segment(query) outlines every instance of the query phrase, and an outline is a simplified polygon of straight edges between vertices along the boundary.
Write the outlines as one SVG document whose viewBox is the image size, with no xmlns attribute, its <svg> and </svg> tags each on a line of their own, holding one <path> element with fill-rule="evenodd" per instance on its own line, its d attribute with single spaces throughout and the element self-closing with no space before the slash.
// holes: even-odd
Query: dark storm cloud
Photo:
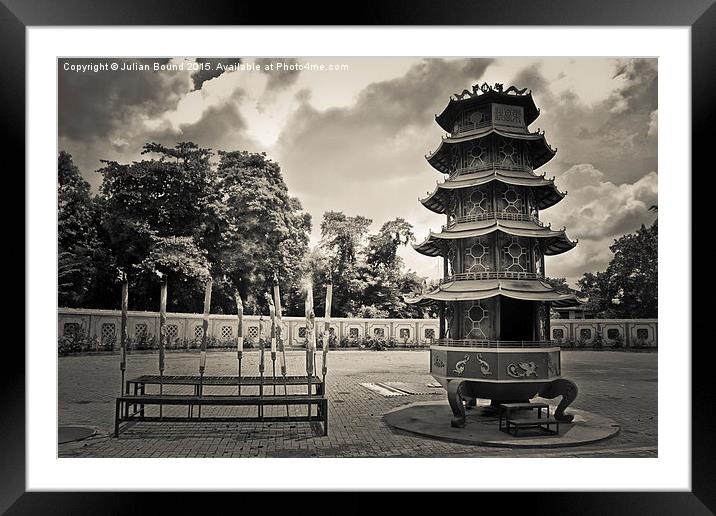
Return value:
<svg viewBox="0 0 716 516">
<path fill-rule="evenodd" d="M 209 65 L 207 67 L 196 71 L 191 76 L 195 90 L 199 90 L 204 83 L 225 73 L 225 67 L 228 66 L 234 65 L 241 62 L 241 59 L 236 57 L 232 58 L 208 58 L 198 57 L 196 59 L 196 63 Z"/>
<path fill-rule="evenodd" d="M 291 67 L 299 63 L 298 58 L 256 58 L 255 63 L 261 67 L 261 72 L 268 76 L 266 87 L 266 91 L 278 91 L 288 88 L 296 82 L 300 74 L 300 70 Z M 269 68 L 270 64 L 274 67 Z"/>
<path fill-rule="evenodd" d="M 537 172 L 557 176 L 556 183 L 560 190 L 569 192 L 565 199 L 543 214 L 542 218 L 557 227 L 566 226 L 569 237 L 579 239 L 579 245 L 570 252 L 549 259 L 547 264 L 549 276 L 567 277 L 573 284 L 586 271 L 604 271 L 613 256 L 609 249 L 615 238 L 634 231 L 642 224 L 650 225 L 655 217 L 648 207 L 658 203 L 657 150 L 657 62 L 653 59 L 633 59 L 615 62 L 613 91 L 592 105 L 587 105 L 573 92 L 553 93 L 550 82 L 543 76 L 539 62 L 525 69 L 515 78 L 515 84 L 530 87 L 542 114 L 534 125 L 545 128 L 548 141 L 560 149 L 555 158 Z"/>
<path fill-rule="evenodd" d="M 60 148 L 72 154 L 84 176 L 95 189 L 99 187 L 101 176 L 93 172 L 102 166 L 99 160 L 110 160 L 126 163 L 142 158 L 141 153 L 143 144 L 150 142 L 156 142 L 170 147 L 181 141 L 191 141 L 202 147 L 214 150 L 264 150 L 246 134 L 246 122 L 240 114 L 235 101 L 241 97 L 241 93 L 235 93 L 227 101 L 205 109 L 198 121 L 181 124 L 176 128 L 167 123 L 155 128 L 150 129 L 140 124 L 128 125 L 125 131 L 102 140 L 93 140 L 77 141 L 66 138 L 60 138 Z"/>
<path fill-rule="evenodd" d="M 191 141 L 203 147 L 219 150 L 250 150 L 245 148 L 246 144 L 256 145 L 243 135 L 247 126 L 246 122 L 240 114 L 236 104 L 232 100 L 218 105 L 207 108 L 196 122 L 187 124 L 180 124 L 178 132 L 168 131 L 156 135 L 162 139 L 176 141 Z"/>
<path fill-rule="evenodd" d="M 59 136 L 75 140 L 101 139 L 109 136 L 117 129 L 132 123 L 138 114 L 151 117 L 175 107 L 180 99 L 189 89 L 185 73 L 166 71 L 121 71 L 122 65 L 138 64 L 153 67 L 154 63 L 166 64 L 167 59 L 59 59 L 58 84 L 58 112 Z M 74 65 L 105 63 L 109 64 L 115 61 L 120 67 L 118 71 L 106 70 L 95 72 L 65 71 L 65 64 Z"/>
<path fill-rule="evenodd" d="M 519 89 L 526 87 L 535 94 L 548 91 L 549 83 L 543 75 L 541 71 L 541 63 L 538 62 L 524 68 L 514 79 L 513 84 Z"/>
<path fill-rule="evenodd" d="M 440 59 L 428 59 L 410 68 L 406 75 L 396 79 L 369 84 L 360 94 L 352 114 L 375 121 L 386 127 L 399 128 L 409 125 L 424 125 L 433 124 L 433 115 L 443 109 L 447 102 L 446 92 L 460 92 L 471 85 L 482 76 L 485 70 L 493 61 L 492 59 L 472 59 L 456 61 L 448 61 Z"/>
<path fill-rule="evenodd" d="M 442 110 L 448 101 L 449 92 L 461 91 L 481 77 L 493 59 L 475 59 L 455 61 L 448 61 L 441 59 L 427 59 L 410 68 L 404 76 L 394 79 L 370 84 L 358 93 L 355 104 L 348 107 L 332 108 L 325 111 L 318 111 L 308 104 L 308 96 L 296 97 L 304 101 L 287 125 L 282 137 L 282 143 L 291 147 L 305 144 L 322 146 L 321 141 L 333 134 L 345 140 L 346 150 L 351 150 L 353 144 L 358 153 L 355 157 L 359 163 L 364 150 L 360 141 L 352 141 L 356 135 L 372 135 L 371 139 L 387 137 L 392 140 L 398 133 L 415 128 L 434 125 L 434 114 Z M 297 153 L 309 153 L 313 150 L 294 148 Z"/>
<path fill-rule="evenodd" d="M 406 74 L 394 79 L 371 83 L 359 92 L 354 103 L 345 107 L 335 107 L 321 111 L 312 106 L 307 92 L 300 92 L 295 96 L 299 105 L 287 122 L 278 142 L 277 149 L 282 168 L 289 186 L 318 220 L 326 210 L 335 209 L 351 214 L 370 214 L 374 220 L 380 222 L 417 211 L 417 196 L 425 193 L 439 176 L 425 163 L 424 154 L 436 148 L 441 132 L 433 117 L 445 107 L 451 93 L 461 91 L 477 82 L 492 61 L 488 59 L 453 60 L 426 59 L 410 67 Z M 420 174 L 421 180 L 416 180 L 416 174 Z"/>
<path fill-rule="evenodd" d="M 574 92 L 553 93 L 548 82 L 542 74 L 539 62 L 528 67 L 515 78 L 515 85 L 532 89 L 534 98 L 542 113 L 534 125 L 548 129 L 546 136 L 551 144 L 559 149 L 555 158 L 545 168 L 550 174 L 559 174 L 574 165 L 589 163 L 604 173 L 609 180 L 618 184 L 635 181 L 649 172 L 657 170 L 657 149 L 654 126 L 657 108 L 657 63 L 655 59 L 632 59 L 616 62 L 613 77 L 615 90 L 609 95 L 593 105 L 585 105 Z"/>
<path fill-rule="evenodd" d="M 657 82 L 657 64 L 655 59 L 630 59 L 619 61 L 616 67 L 616 71 L 613 78 L 624 78 L 626 82 L 625 86 L 617 91 L 615 95 L 627 101 L 631 109 L 638 110 L 644 107 L 646 102 L 648 108 L 656 100 L 658 87 Z"/>
<path fill-rule="evenodd" d="M 440 177 L 426 163 L 422 155 L 437 148 L 440 132 L 432 116 L 443 110 L 450 94 L 468 89 L 482 78 L 491 61 L 430 59 L 413 66 L 403 77 L 371 84 L 358 93 L 353 105 L 321 111 L 312 106 L 308 95 L 297 96 L 299 107 L 288 122 L 279 142 L 281 164 L 292 189 L 318 219 L 326 209 L 338 209 L 350 214 L 369 213 L 374 220 L 381 221 L 401 215 L 420 225 L 417 236 L 420 240 L 433 222 L 419 219 L 416 197 L 425 195 Z M 557 176 L 557 186 L 570 192 L 567 199 L 545 213 L 546 220 L 554 222 L 555 227 L 567 226 L 569 237 L 581 239 L 576 249 L 550 261 L 550 273 L 576 280 L 586 271 L 604 270 L 612 256 L 608 248 L 614 238 L 654 219 L 647 207 L 656 203 L 656 142 L 652 135 L 656 108 L 656 62 L 631 62 L 614 82 L 614 90 L 592 105 L 584 102 L 578 93 L 568 91 L 557 94 L 542 73 L 539 63 L 522 70 L 511 84 L 531 89 L 542 114 L 531 129 L 544 128 L 549 142 L 559 148 L 556 158 L 538 172 Z"/>
</svg>

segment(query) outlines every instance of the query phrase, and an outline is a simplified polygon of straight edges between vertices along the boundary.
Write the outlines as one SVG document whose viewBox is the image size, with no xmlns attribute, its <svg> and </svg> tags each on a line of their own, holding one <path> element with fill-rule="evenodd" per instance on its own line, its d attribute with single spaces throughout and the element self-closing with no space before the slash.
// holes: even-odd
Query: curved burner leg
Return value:
<svg viewBox="0 0 716 516">
<path fill-rule="evenodd" d="M 564 378 L 560 378 L 553 381 L 548 384 L 538 393 L 542 398 L 552 399 L 562 395 L 562 398 L 554 414 L 555 419 L 561 422 L 572 422 L 574 415 L 565 415 L 564 411 L 576 398 L 578 394 L 578 388 L 576 384 L 570 380 Z"/>
<path fill-rule="evenodd" d="M 448 382 L 447 391 L 448 400 L 454 416 L 451 421 L 451 426 L 457 428 L 461 428 L 465 426 L 466 416 L 465 408 L 463 403 L 462 390 L 464 382 L 452 380 Z"/>
</svg>

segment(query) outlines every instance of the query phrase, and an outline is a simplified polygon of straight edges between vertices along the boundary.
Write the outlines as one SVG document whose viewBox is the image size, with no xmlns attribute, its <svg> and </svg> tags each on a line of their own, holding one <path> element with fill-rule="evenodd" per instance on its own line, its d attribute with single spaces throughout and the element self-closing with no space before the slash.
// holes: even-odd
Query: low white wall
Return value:
<svg viewBox="0 0 716 516">
<path fill-rule="evenodd" d="M 551 338 L 566 347 L 571 345 L 591 347 L 600 340 L 604 347 L 624 346 L 631 347 L 657 347 L 657 319 L 552 319 L 551 324 Z M 438 319 L 382 319 L 332 318 L 331 331 L 340 338 L 357 339 L 376 337 L 385 340 L 393 338 L 401 345 L 429 344 L 439 331 Z M 121 320 L 121 311 L 109 310 L 75 309 L 60 308 L 58 312 L 58 337 L 78 330 L 92 339 L 98 348 L 106 341 L 117 341 Z M 167 330 L 171 346 L 197 341 L 201 336 L 202 314 L 167 313 Z M 130 339 L 136 340 L 144 331 L 148 337 L 159 335 L 159 312 L 129 311 L 128 316 L 128 332 Z M 237 335 L 238 325 L 236 315 L 210 315 L 209 336 L 220 342 L 232 343 Z M 288 345 L 302 345 L 305 341 L 305 319 L 301 317 L 282 317 L 283 335 L 288 337 Z M 254 341 L 258 338 L 260 317 L 248 315 L 244 317 L 244 336 L 247 341 Z M 270 335 L 270 318 L 263 317 L 263 335 Z M 323 332 L 323 318 L 316 318 L 319 332 Z"/>
<path fill-rule="evenodd" d="M 592 347 L 601 340 L 602 347 L 658 347 L 658 328 L 657 319 L 551 319 L 551 338 L 566 347 L 573 345 L 577 347 L 583 346 Z"/>
<path fill-rule="evenodd" d="M 376 337 L 382 340 L 396 339 L 399 345 L 429 344 L 432 338 L 437 337 L 439 330 L 438 319 L 383 319 L 331 318 L 331 332 L 340 338 L 357 339 Z M 98 347 L 105 339 L 117 341 L 121 320 L 121 311 L 103 310 L 60 308 L 58 312 L 58 338 L 70 332 L 79 331 L 97 341 Z M 167 313 L 167 330 L 170 340 L 170 346 L 180 343 L 193 342 L 202 336 L 202 314 Z M 157 336 L 159 331 L 159 312 L 147 312 L 129 311 L 127 327 L 130 339 L 137 339 L 143 331 L 149 336 Z M 220 342 L 233 342 L 237 335 L 238 323 L 236 315 L 210 315 L 208 335 Z M 282 317 L 283 335 L 288 337 L 288 345 L 301 345 L 305 343 L 305 317 Z M 260 320 L 258 316 L 247 315 L 243 319 L 245 341 L 254 341 L 258 338 Z M 270 336 L 270 317 L 263 316 L 263 331 L 265 336 Z M 316 321 L 319 334 L 323 332 L 324 319 L 316 317 Z"/>
</svg>

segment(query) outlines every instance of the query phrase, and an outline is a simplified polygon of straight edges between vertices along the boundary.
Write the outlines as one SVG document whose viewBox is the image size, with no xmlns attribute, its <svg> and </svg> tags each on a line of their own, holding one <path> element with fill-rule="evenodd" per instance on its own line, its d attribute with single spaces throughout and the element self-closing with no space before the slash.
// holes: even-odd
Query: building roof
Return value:
<svg viewBox="0 0 716 516">
<path fill-rule="evenodd" d="M 539 115 L 539 110 L 536 106 L 532 97 L 531 91 L 521 90 L 521 92 L 512 87 L 502 92 L 500 86 L 491 87 L 485 83 L 481 86 L 475 85 L 471 90 L 465 90 L 461 93 L 453 95 L 446 106 L 440 114 L 435 116 L 437 122 L 446 132 L 451 132 L 455 119 L 461 111 L 490 103 L 499 103 L 524 107 L 525 125 L 531 124 Z M 516 93 L 507 93 L 512 91 Z"/>
<path fill-rule="evenodd" d="M 578 243 L 568 239 L 564 228 L 556 232 L 547 226 L 542 226 L 532 221 L 525 221 L 493 219 L 481 220 L 481 221 L 458 223 L 448 229 L 444 229 L 439 233 L 430 232 L 429 236 L 422 242 L 413 246 L 416 251 L 428 256 L 443 256 L 444 249 L 443 242 L 447 240 L 469 238 L 483 236 L 498 231 L 514 236 L 537 238 L 542 240 L 545 255 L 557 255 L 572 249 Z"/>
<path fill-rule="evenodd" d="M 495 134 L 508 138 L 517 139 L 527 141 L 532 169 L 537 169 L 553 158 L 558 149 L 552 149 L 546 141 L 545 137 L 543 132 L 530 133 L 512 132 L 494 128 L 488 128 L 484 130 L 473 131 L 470 133 L 455 137 L 449 136 L 443 138 L 438 148 L 433 152 L 425 157 L 429 164 L 442 173 L 449 174 L 453 172 L 453 167 L 451 151 L 453 146 L 464 142 L 486 137 Z"/>
<path fill-rule="evenodd" d="M 575 295 L 575 301 L 565 302 L 555 307 L 560 310 L 563 310 L 588 311 L 592 310 L 586 306 L 585 306 L 588 300 L 581 299 Z"/>
<path fill-rule="evenodd" d="M 467 301 L 485 299 L 501 295 L 515 299 L 531 301 L 548 301 L 556 305 L 563 303 L 575 303 L 576 297 L 570 293 L 559 292 L 546 282 L 538 279 L 525 279 L 521 280 L 507 279 L 489 279 L 485 280 L 476 280 L 454 281 L 442 284 L 430 292 L 412 297 L 404 297 L 406 303 L 413 304 L 429 305 L 437 301 Z"/>
<path fill-rule="evenodd" d="M 456 176 L 437 184 L 435 190 L 427 197 L 419 200 L 422 204 L 432 211 L 441 214 L 446 212 L 447 197 L 450 191 L 456 189 L 479 186 L 493 181 L 497 181 L 514 186 L 524 186 L 533 188 L 538 208 L 543 209 L 549 208 L 563 199 L 567 192 L 562 193 L 556 187 L 553 179 L 545 179 L 545 175 L 539 176 L 523 171 L 512 171 L 493 168 L 477 172 Z"/>
</svg>

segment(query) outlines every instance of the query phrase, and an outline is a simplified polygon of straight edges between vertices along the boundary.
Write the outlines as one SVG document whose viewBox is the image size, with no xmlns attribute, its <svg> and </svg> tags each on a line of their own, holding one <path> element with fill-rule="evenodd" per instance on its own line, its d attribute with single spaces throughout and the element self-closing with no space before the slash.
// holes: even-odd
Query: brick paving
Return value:
<svg viewBox="0 0 716 516">
<path fill-rule="evenodd" d="M 329 401 L 329 436 L 324 437 L 319 423 L 128 423 L 118 439 L 109 436 L 113 426 L 115 397 L 120 389 L 120 374 L 117 355 L 72 356 L 59 358 L 59 424 L 97 427 L 97 435 L 87 440 L 59 445 L 59 457 L 657 457 L 657 354 L 604 351 L 562 351 L 563 373 L 579 385 L 580 393 L 573 406 L 612 418 L 623 427 L 619 435 L 607 441 L 582 447 L 550 450 L 528 450 L 474 446 L 437 441 L 392 430 L 382 420 L 383 413 L 416 401 L 446 400 L 442 390 L 437 394 L 384 397 L 359 385 L 368 382 L 400 382 L 425 384 L 432 381 L 428 372 L 429 356 L 428 351 L 350 351 L 330 352 L 327 385 Z M 167 374 L 197 374 L 199 353 L 174 352 L 167 354 Z M 235 352 L 217 352 L 208 353 L 207 375 L 236 375 Z M 129 355 L 128 377 L 157 373 L 157 356 L 153 354 Z M 289 351 L 289 372 L 300 375 L 304 367 L 304 352 Z M 258 351 L 245 352 L 243 374 L 257 374 Z M 250 411 L 256 408 L 203 408 L 220 411 Z M 270 410 L 286 411 L 280 406 Z"/>
</svg>

